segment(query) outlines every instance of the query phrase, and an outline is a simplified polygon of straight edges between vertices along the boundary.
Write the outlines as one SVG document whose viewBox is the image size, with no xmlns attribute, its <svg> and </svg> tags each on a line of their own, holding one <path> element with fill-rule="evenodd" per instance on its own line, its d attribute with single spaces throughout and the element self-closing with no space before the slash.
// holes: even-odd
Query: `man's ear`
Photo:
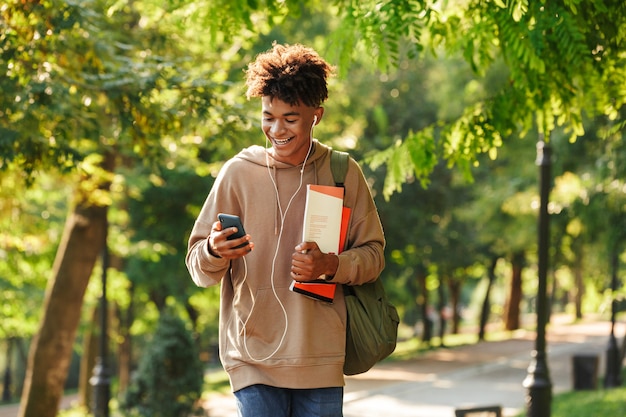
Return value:
<svg viewBox="0 0 626 417">
<path fill-rule="evenodd" d="M 318 107 L 315 112 L 314 116 L 314 120 L 313 125 L 317 124 L 322 118 L 324 113 L 324 107 Z"/>
</svg>

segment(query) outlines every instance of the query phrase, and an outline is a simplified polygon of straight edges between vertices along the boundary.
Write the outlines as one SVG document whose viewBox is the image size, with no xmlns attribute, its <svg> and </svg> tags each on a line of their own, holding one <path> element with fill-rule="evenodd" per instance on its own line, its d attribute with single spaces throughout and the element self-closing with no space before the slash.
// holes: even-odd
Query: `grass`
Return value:
<svg viewBox="0 0 626 417">
<path fill-rule="evenodd" d="M 398 341 L 395 351 L 387 360 L 392 361 L 400 361 L 415 358 L 426 352 L 442 348 L 440 337 L 432 337 L 430 343 L 423 342 L 419 337 L 411 337 Z M 447 334 L 444 338 L 444 344 L 445 348 L 452 348 L 465 345 L 472 345 L 478 343 L 478 336 L 474 333 L 460 333 L 458 334 Z M 510 339 L 514 336 L 515 332 L 509 331 L 490 331 L 486 338 L 486 341 L 497 341 Z"/>
<path fill-rule="evenodd" d="M 442 348 L 441 347 L 440 338 L 436 337 L 432 338 L 430 343 L 427 343 L 416 337 L 414 337 L 406 340 L 398 341 L 395 351 L 392 354 L 387 360 L 394 361 L 400 361 L 415 358 L 426 352 Z M 463 345 L 472 344 L 476 342 L 476 335 L 463 334 L 465 335 L 460 335 L 446 336 L 444 340 L 446 347 L 450 348 Z"/>
<path fill-rule="evenodd" d="M 600 388 L 595 390 L 571 391 L 559 394 L 553 396 L 551 410 L 551 417 L 588 417 L 592 416 L 605 417 L 619 417 L 626 416 L 626 387 L 623 386 L 609 389 Z M 622 381 L 626 381 L 626 367 L 622 372 Z M 518 413 L 517 417 L 526 417 L 526 411 Z"/>
<path fill-rule="evenodd" d="M 601 387 L 595 390 L 571 391 L 553 395 L 551 406 L 551 417 L 619 417 L 626 416 L 626 386 L 608 389 Z M 440 348 L 440 338 L 433 337 L 430 344 L 422 342 L 419 338 L 413 337 L 398 342 L 395 352 L 386 360 L 391 361 L 400 361 L 418 357 L 422 354 Z M 463 345 L 474 344 L 478 341 L 476 334 L 463 333 L 465 334 L 446 335 L 444 340 L 446 348 L 452 348 Z M 497 331 L 488 333 L 487 340 L 492 341 L 509 339 L 513 336 L 512 332 L 504 331 Z M 626 366 L 622 373 L 622 382 L 626 385 Z M 516 417 L 526 417 L 526 410 L 519 413 Z"/>
<path fill-rule="evenodd" d="M 230 385 L 228 376 L 226 372 L 220 367 L 213 367 L 205 373 L 203 391 L 203 393 L 221 393 L 225 394 L 230 392 Z"/>
<path fill-rule="evenodd" d="M 626 388 L 622 387 L 609 389 L 601 389 L 593 391 L 575 391 L 564 393 L 554 397 L 552 407 L 552 417 L 586 417 L 591 416 L 614 417 L 626 416 Z"/>
</svg>

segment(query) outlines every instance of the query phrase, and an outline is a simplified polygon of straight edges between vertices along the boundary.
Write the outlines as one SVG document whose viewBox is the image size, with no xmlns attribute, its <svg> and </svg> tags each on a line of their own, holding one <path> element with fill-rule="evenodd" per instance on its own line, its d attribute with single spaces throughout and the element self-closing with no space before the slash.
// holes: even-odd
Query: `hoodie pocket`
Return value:
<svg viewBox="0 0 626 417">
<path fill-rule="evenodd" d="M 243 357 L 248 357 L 256 361 L 266 359 L 272 356 L 281 348 L 285 338 L 288 324 L 285 320 L 285 314 L 281 305 L 276 298 L 272 289 L 260 289 L 255 293 L 253 304 L 247 317 L 242 317 L 238 316 L 236 327 L 237 331 L 237 340 L 231 340 L 238 348 Z"/>
</svg>

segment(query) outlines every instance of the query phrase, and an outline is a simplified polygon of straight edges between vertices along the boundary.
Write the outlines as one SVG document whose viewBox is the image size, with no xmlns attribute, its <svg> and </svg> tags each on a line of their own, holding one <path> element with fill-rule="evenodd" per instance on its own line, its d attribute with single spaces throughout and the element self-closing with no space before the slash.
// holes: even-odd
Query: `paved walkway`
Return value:
<svg viewBox="0 0 626 417">
<path fill-rule="evenodd" d="M 384 363 L 370 373 L 354 379 L 360 380 L 375 379 L 390 381 L 386 384 L 372 389 L 358 390 L 347 389 L 344 410 L 345 417 L 371 417 L 384 415 L 386 410 L 396 417 L 454 417 L 454 408 L 493 405 L 502 405 L 505 416 L 514 416 L 525 408 L 526 389 L 522 386 L 531 359 L 530 354 L 534 347 L 535 333 L 517 332 L 515 339 L 499 342 L 485 342 L 456 349 L 435 351 L 421 358 L 401 364 Z M 610 330 L 608 323 L 596 323 L 554 328 L 548 333 L 548 366 L 554 393 L 571 390 L 573 386 L 572 367 L 572 356 L 581 353 L 597 354 L 600 358 L 599 375 L 604 373 L 604 355 Z M 348 387 L 355 388 L 355 381 L 348 381 Z"/>
<path fill-rule="evenodd" d="M 11 405 L 4 405 L 0 406 L 0 417 L 17 417 L 19 412 L 19 404 L 13 404 Z M 61 409 L 65 409 L 70 408 L 77 399 L 77 395 L 68 395 L 63 398 L 61 402 Z"/>
<path fill-rule="evenodd" d="M 504 417 L 513 416 L 525 407 L 525 390 L 522 385 L 531 358 L 530 354 L 534 347 L 535 332 L 517 331 L 512 339 L 504 341 L 486 342 L 448 349 L 438 349 L 410 361 L 381 363 L 365 374 L 346 378 L 344 417 L 378 417 L 386 415 L 397 417 L 454 417 L 454 408 L 489 405 L 501 405 L 504 409 Z M 576 353 L 597 354 L 600 359 L 598 377 L 605 373 L 605 353 L 610 332 L 610 322 L 591 321 L 575 324 L 563 323 L 561 317 L 556 323 L 549 326 L 547 333 L 548 345 L 547 353 L 549 370 L 554 394 L 572 389 L 572 358 Z M 211 417 L 236 417 L 233 395 L 211 395 L 206 404 L 207 413 Z M 0 406 L 0 417 L 17 417 L 17 406 Z M 620 340 L 626 328 L 621 322 L 616 327 L 616 335 Z M 64 403 L 69 404 L 71 398 L 65 398 Z"/>
<path fill-rule="evenodd" d="M 492 342 L 486 342 L 448 349 L 438 349 L 410 361 L 381 363 L 365 374 L 346 378 L 344 409 L 344 417 L 378 417 L 388 415 L 396 417 L 454 417 L 454 408 L 493 405 L 502 405 L 505 416 L 514 416 L 524 409 L 526 389 L 521 385 L 527 374 L 535 339 L 535 332 L 517 331 L 511 340 Z M 561 322 L 549 326 L 547 333 L 547 348 L 548 366 L 554 394 L 573 389 L 572 357 L 578 353 L 597 354 L 600 359 L 598 377 L 604 374 L 604 358 L 610 332 L 610 323 L 593 321 L 576 324 L 568 324 Z M 215 396 L 209 398 L 206 407 L 210 417 L 237 417 L 232 396 Z M 618 323 L 616 334 L 619 339 L 626 328 Z"/>
</svg>

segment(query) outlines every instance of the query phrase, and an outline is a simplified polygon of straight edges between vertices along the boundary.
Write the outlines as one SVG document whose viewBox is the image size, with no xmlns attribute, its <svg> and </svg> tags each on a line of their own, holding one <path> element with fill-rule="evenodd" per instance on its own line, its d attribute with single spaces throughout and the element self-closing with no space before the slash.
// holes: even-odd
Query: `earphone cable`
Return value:
<svg viewBox="0 0 626 417">
<path fill-rule="evenodd" d="M 282 211 L 277 184 L 271 172 L 266 147 L 266 165 L 270 179 L 274 187 L 280 215 L 280 228 L 275 253 L 272 260 L 271 275 L 271 285 L 273 294 L 281 308 L 284 317 L 285 323 L 284 331 L 278 344 L 274 351 L 266 357 L 261 359 L 254 357 L 250 352 L 247 343 L 247 324 L 252 315 L 253 306 L 247 319 L 242 323 L 243 333 L 243 342 L 246 353 L 251 360 L 257 362 L 263 362 L 273 357 L 279 350 L 284 342 L 288 330 L 289 322 L 286 309 L 277 292 L 275 284 L 275 275 L 276 263 L 282 238 L 286 216 L 294 199 L 301 189 L 303 184 L 303 176 L 306 163 L 312 150 L 313 142 L 311 137 L 308 151 L 300 171 L 300 179 L 299 186 L 289 200 L 284 212 Z M 243 283 L 247 278 L 247 263 L 244 256 L 243 260 L 244 264 L 244 274 Z M 311 129 L 311 134 L 313 129 L 314 123 Z"/>
</svg>

